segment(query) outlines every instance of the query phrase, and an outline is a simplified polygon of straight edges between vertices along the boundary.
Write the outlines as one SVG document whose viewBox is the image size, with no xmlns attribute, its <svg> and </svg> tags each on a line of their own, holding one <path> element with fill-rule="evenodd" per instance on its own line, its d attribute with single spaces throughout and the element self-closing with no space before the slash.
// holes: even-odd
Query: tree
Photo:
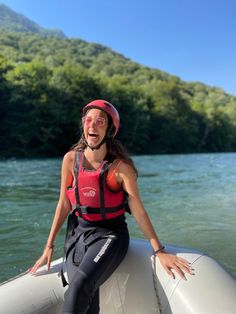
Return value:
<svg viewBox="0 0 236 314">
<path fill-rule="evenodd" d="M 151 116 L 151 132 L 150 136 L 156 145 L 154 152 L 176 153 L 177 152 L 189 152 L 196 151 L 198 144 L 199 123 L 201 119 L 199 115 L 194 112 L 187 101 L 181 95 L 178 86 L 175 82 L 157 82 L 155 90 L 152 95 L 152 98 L 154 105 Z"/>
</svg>

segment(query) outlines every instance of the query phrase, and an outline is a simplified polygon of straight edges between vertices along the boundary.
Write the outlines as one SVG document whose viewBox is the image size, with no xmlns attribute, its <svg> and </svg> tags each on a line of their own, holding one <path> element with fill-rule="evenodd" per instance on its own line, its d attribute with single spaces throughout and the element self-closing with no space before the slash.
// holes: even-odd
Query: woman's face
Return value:
<svg viewBox="0 0 236 314">
<path fill-rule="evenodd" d="M 89 110 L 88 110 L 82 120 L 84 133 L 85 138 L 89 146 L 94 147 L 95 147 L 100 144 L 104 137 L 105 136 L 108 125 L 108 118 L 107 114 L 103 111 L 99 109 L 94 108 Z"/>
</svg>

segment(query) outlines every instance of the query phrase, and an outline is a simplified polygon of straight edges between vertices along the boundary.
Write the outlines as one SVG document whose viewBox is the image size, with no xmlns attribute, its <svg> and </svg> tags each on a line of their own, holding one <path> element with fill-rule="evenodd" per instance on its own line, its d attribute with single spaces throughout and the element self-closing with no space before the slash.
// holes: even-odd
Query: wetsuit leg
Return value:
<svg viewBox="0 0 236 314">
<path fill-rule="evenodd" d="M 99 287 L 96 291 L 91 303 L 87 312 L 87 314 L 94 314 L 99 313 L 99 308 L 100 310 L 99 303 Z"/>
<path fill-rule="evenodd" d="M 65 299 L 62 313 L 79 314 L 91 313 L 95 314 L 99 313 L 99 306 L 95 306 L 98 299 L 98 287 L 105 282 L 119 265 L 125 256 L 128 248 L 129 238 L 128 233 L 117 236 L 117 238 L 104 238 L 100 239 L 89 247 L 86 252 L 79 266 L 75 266 L 72 261 L 73 255 L 73 250 L 69 255 L 67 259 L 67 269 L 69 280 L 69 287 L 65 294 Z M 88 312 L 91 307 L 95 308 L 93 312 Z"/>
</svg>

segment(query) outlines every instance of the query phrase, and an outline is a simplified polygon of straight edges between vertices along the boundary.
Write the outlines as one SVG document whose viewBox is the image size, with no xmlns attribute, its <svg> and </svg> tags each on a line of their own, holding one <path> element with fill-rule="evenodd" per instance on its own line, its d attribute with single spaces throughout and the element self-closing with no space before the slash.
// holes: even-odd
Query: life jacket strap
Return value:
<svg viewBox="0 0 236 314">
<path fill-rule="evenodd" d="M 87 206 L 81 206 L 78 208 L 76 208 L 77 211 L 83 215 L 84 214 L 103 214 L 101 213 L 101 209 L 100 207 L 98 208 Z M 113 213 L 125 208 L 126 204 L 124 203 L 123 203 L 118 206 L 113 207 L 109 207 L 105 209 L 106 213 Z"/>
<path fill-rule="evenodd" d="M 75 183 L 75 191 L 76 203 L 76 207 L 79 207 L 80 203 L 79 191 L 78 180 L 78 174 L 80 166 L 81 154 L 81 152 L 76 151 L 74 167 Z"/>
<path fill-rule="evenodd" d="M 102 216 L 102 220 L 105 220 L 106 218 L 107 208 L 105 208 L 105 201 L 104 197 L 105 197 L 104 193 L 104 189 L 105 181 L 104 183 L 105 178 L 105 174 L 108 168 L 109 164 L 108 162 L 104 162 L 104 163 L 101 170 L 99 177 L 100 193 L 100 212 Z"/>
<path fill-rule="evenodd" d="M 74 168 L 75 184 L 75 189 L 76 207 L 76 213 L 81 217 L 82 217 L 82 213 L 80 209 L 80 202 L 79 189 L 78 176 L 79 170 L 81 165 L 80 165 L 82 158 L 82 153 L 80 151 L 76 151 L 75 156 Z"/>
</svg>

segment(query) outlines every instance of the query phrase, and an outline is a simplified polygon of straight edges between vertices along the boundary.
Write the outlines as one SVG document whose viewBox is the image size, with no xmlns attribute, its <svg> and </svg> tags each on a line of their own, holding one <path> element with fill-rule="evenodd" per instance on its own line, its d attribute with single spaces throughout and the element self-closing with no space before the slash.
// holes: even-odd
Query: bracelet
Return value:
<svg viewBox="0 0 236 314">
<path fill-rule="evenodd" d="M 161 247 L 157 250 L 153 252 L 153 255 L 156 255 L 161 251 L 165 249 L 165 246 L 161 245 Z"/>
</svg>

